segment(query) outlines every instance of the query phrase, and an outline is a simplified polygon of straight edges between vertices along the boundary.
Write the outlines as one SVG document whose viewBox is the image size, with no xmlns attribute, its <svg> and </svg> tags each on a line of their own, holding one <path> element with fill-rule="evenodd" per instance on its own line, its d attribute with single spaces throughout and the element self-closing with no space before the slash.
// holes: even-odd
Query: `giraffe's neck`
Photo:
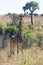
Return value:
<svg viewBox="0 0 43 65">
<path fill-rule="evenodd" d="M 18 31 L 16 36 L 19 42 L 20 41 L 21 42 L 22 41 L 22 37 L 21 32 L 22 32 L 21 28 L 22 24 L 22 18 L 20 18 L 19 25 Z"/>
</svg>

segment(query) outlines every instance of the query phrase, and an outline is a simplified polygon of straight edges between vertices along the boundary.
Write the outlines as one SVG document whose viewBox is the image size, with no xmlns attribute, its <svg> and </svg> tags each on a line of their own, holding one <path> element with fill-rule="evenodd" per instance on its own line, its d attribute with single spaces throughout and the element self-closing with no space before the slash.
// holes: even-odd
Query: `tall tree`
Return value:
<svg viewBox="0 0 43 65">
<path fill-rule="evenodd" d="M 33 26 L 33 20 L 32 16 L 34 11 L 37 9 L 39 9 L 39 6 L 38 5 L 40 4 L 34 1 L 30 1 L 32 2 L 27 2 L 23 8 L 25 14 L 25 11 L 29 9 L 29 10 L 31 14 L 31 23 Z"/>
</svg>

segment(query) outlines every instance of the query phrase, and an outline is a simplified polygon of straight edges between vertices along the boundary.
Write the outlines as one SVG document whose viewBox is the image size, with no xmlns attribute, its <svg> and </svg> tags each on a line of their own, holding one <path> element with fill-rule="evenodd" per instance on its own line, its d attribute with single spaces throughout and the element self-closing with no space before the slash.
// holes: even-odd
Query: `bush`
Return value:
<svg viewBox="0 0 43 65">
<path fill-rule="evenodd" d="M 38 44 L 42 49 L 43 45 L 43 34 L 38 33 L 40 34 L 37 35 L 38 40 Z"/>
<path fill-rule="evenodd" d="M 7 36 L 7 34 L 14 35 L 16 34 L 18 29 L 17 28 L 16 26 L 7 26 L 4 30 L 4 32 Z"/>
<path fill-rule="evenodd" d="M 40 15 L 43 16 L 43 14 Z"/>
<path fill-rule="evenodd" d="M 34 26 L 31 25 L 33 24 L 30 24 L 28 25 L 29 29 L 34 30 Z"/>
<path fill-rule="evenodd" d="M 34 43 L 36 39 L 36 36 L 32 30 L 23 30 L 22 34 L 23 36 L 23 46 L 24 48 L 28 47 L 32 45 L 32 43 Z"/>
<path fill-rule="evenodd" d="M 0 23 L 0 35 L 4 34 L 3 33 L 3 27 Z"/>
</svg>

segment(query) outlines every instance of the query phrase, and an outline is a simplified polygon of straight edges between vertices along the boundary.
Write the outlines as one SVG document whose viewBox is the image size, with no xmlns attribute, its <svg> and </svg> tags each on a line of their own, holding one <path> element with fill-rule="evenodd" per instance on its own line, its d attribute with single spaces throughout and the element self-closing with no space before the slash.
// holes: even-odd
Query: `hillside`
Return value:
<svg viewBox="0 0 43 65">
<path fill-rule="evenodd" d="M 43 16 L 37 15 L 38 16 L 33 16 L 33 20 L 34 26 L 31 25 L 31 26 L 28 31 L 28 26 L 31 22 L 30 16 L 26 14 L 22 19 L 22 27 L 23 25 L 22 34 L 22 38 L 23 38 L 21 43 L 23 44 L 20 44 L 20 41 L 18 47 L 17 44 L 13 44 L 19 42 L 15 40 L 15 36 L 13 39 L 13 35 L 11 38 L 9 35 L 2 34 L 4 35 L 0 34 L 0 65 L 43 65 L 43 28 L 40 26 L 43 26 Z M 19 15 L 15 14 L 9 14 L 11 13 L 1 16 L 0 14 L 0 23 L 5 26 L 8 24 L 11 24 L 13 22 L 14 25 L 17 25 L 20 19 L 19 20 Z M 9 33 L 9 30 L 11 35 L 12 33 L 11 32 L 15 32 L 15 29 L 13 30 L 12 31 L 13 27 L 10 28 L 10 26 L 6 27 L 8 28 L 4 27 L 6 28 L 1 31 L 3 32 L 4 30 L 4 33 L 8 33 L 6 31 L 8 30 Z M 39 29 L 40 28 L 42 29 Z"/>
<path fill-rule="evenodd" d="M 12 19 L 7 15 L 5 15 L 1 16 L 0 14 L 0 23 L 3 25 L 7 25 L 7 23 L 11 23 L 12 21 Z"/>
<path fill-rule="evenodd" d="M 15 54 L 11 56 L 13 57 L 9 58 L 8 57 L 7 49 L 2 49 L 0 52 L 0 65 L 43 65 L 43 50 L 41 50 L 38 46 L 34 45 L 30 48 L 29 49 L 25 49 L 23 52 L 23 56 L 21 51 L 20 53 L 19 51 L 19 57 L 17 59 L 17 54 L 15 50 Z"/>
<path fill-rule="evenodd" d="M 7 24 L 8 22 L 8 24 L 12 23 L 12 21 L 17 23 L 19 20 L 19 15 L 15 14 L 5 14 L 7 15 L 3 15 L 1 16 L 0 14 L 0 23 L 6 26 Z M 43 16 L 37 15 L 35 16 L 33 16 L 33 22 L 35 26 L 40 27 L 42 24 L 43 26 Z M 29 15 L 25 15 L 22 19 L 22 23 L 23 23 L 25 27 L 31 23 L 30 16 Z"/>
</svg>

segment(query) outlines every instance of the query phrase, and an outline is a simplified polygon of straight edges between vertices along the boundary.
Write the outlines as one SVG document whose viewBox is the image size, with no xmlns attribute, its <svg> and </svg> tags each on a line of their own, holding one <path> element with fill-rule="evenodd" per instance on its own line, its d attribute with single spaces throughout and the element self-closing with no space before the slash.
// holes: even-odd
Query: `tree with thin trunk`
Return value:
<svg viewBox="0 0 43 65">
<path fill-rule="evenodd" d="M 34 11 L 37 9 L 39 9 L 39 6 L 38 5 L 40 4 L 34 1 L 30 1 L 32 2 L 27 2 L 23 8 L 25 14 L 25 11 L 29 9 L 29 10 L 31 14 L 31 23 L 33 26 L 33 20 L 32 16 Z"/>
</svg>

